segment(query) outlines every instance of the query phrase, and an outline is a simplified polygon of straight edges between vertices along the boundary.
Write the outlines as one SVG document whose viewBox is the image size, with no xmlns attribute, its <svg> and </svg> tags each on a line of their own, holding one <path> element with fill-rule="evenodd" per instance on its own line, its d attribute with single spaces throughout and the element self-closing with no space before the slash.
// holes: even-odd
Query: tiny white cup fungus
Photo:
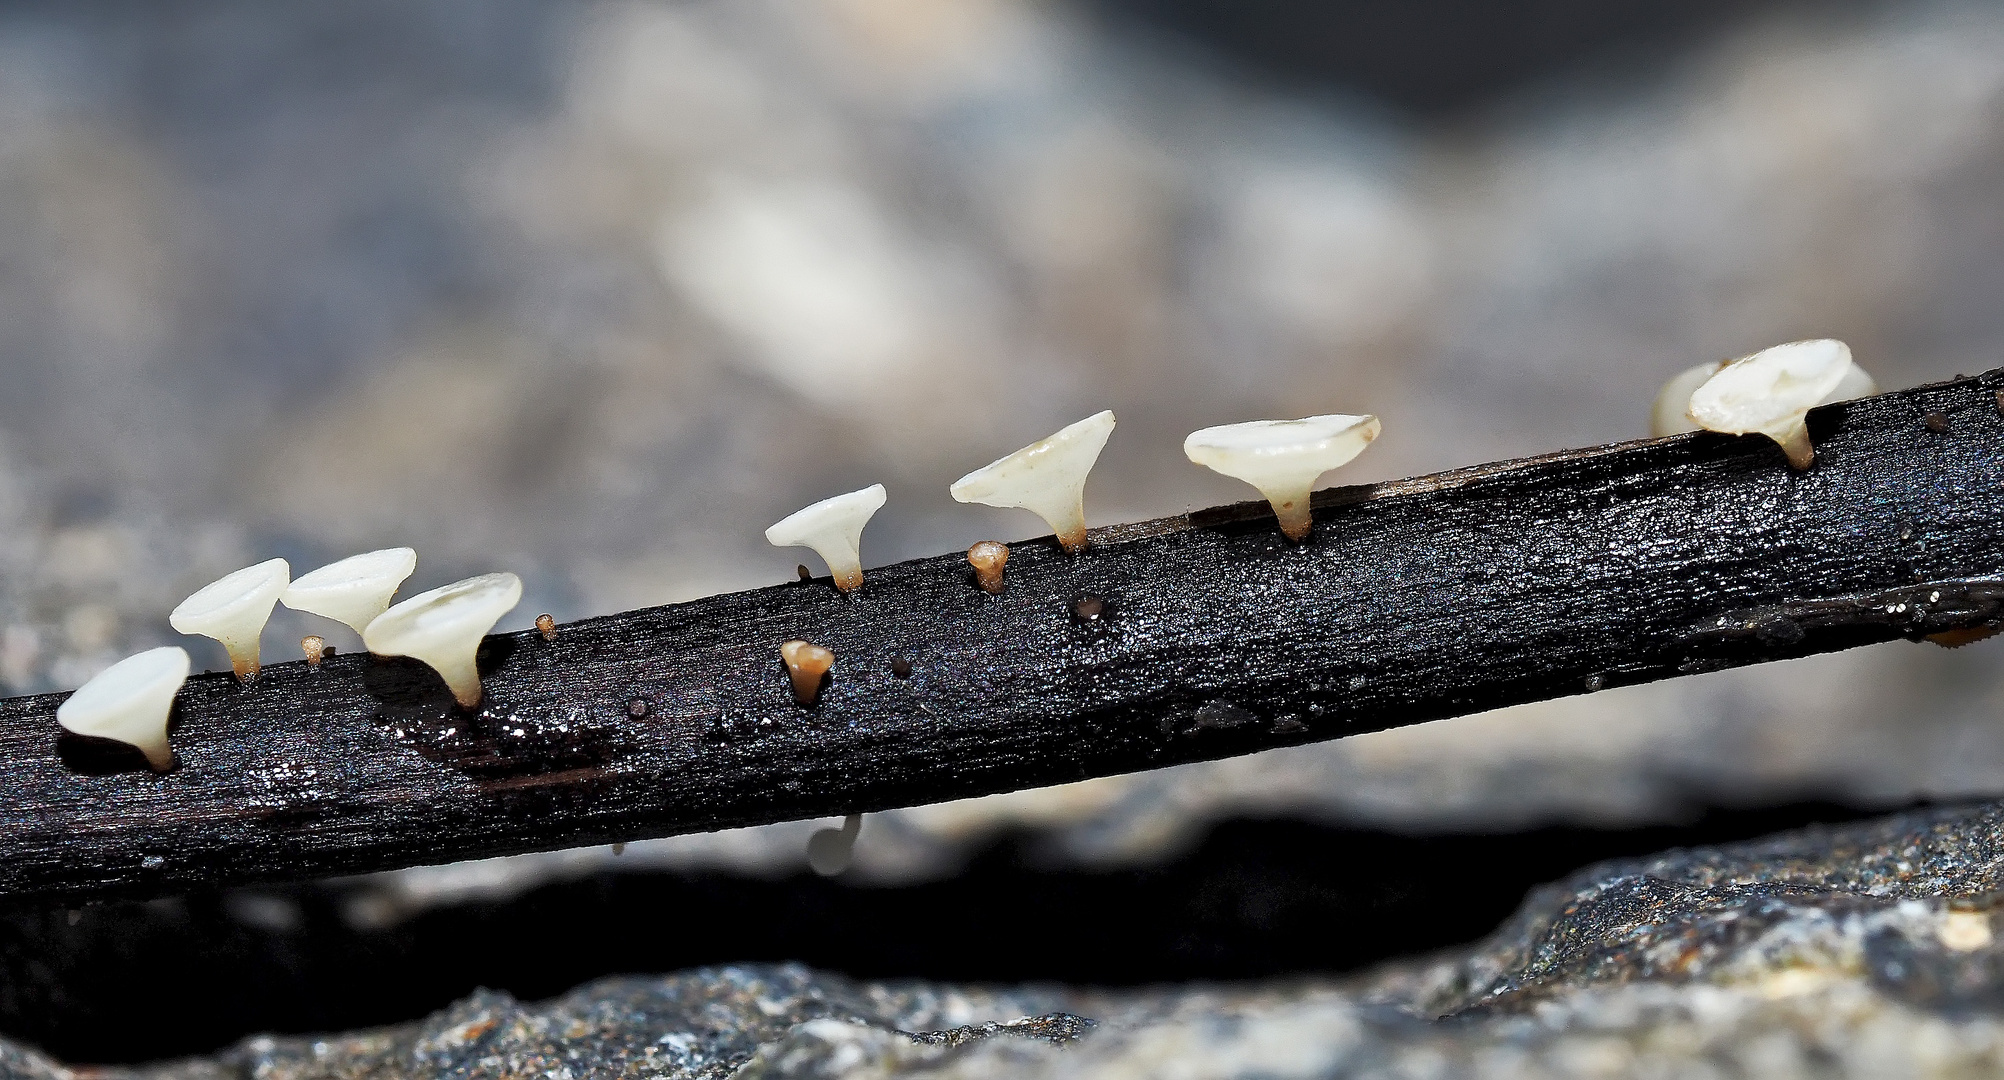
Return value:
<svg viewBox="0 0 2004 1080">
<path fill-rule="evenodd" d="M 1701 429 L 1688 412 L 1693 393 L 1722 369 L 1729 361 L 1712 361 L 1687 369 L 1665 383 L 1654 400 L 1651 412 L 1651 434 L 1657 438 Z M 1880 390 L 1875 379 L 1852 359 L 1836 388 L 1816 404 L 1821 405 L 1876 395 Z"/>
<path fill-rule="evenodd" d="M 778 547 L 800 546 L 815 550 L 827 564 L 837 588 L 844 592 L 853 591 L 862 585 L 863 575 L 860 559 L 860 538 L 864 528 L 875 512 L 885 504 L 887 496 L 882 484 L 874 484 L 868 487 L 811 504 L 768 528 L 764 534 L 770 543 Z"/>
<path fill-rule="evenodd" d="M 821 829 L 811 834 L 807 847 L 807 857 L 810 868 L 819 876 L 835 876 L 845 871 L 852 861 L 855 842 L 860 830 L 862 815 L 852 814 L 845 817 L 839 829 Z"/>
<path fill-rule="evenodd" d="M 1849 347 L 1831 338 L 1785 343 L 1729 362 L 1693 392 L 1687 412 L 1705 430 L 1736 434 L 1761 433 L 1781 445 L 1792 467 L 1805 470 L 1815 461 L 1806 422 L 1806 413 L 1838 389 L 1852 363 Z"/>
<path fill-rule="evenodd" d="M 497 621 L 520 602 L 523 584 L 517 575 L 503 572 L 476 576 L 413 596 L 389 608 L 366 626 L 361 636 L 370 652 L 381 656 L 407 656 L 424 662 L 443 678 L 459 705 L 470 710 L 480 703 L 483 694 L 475 659 L 480 644 Z"/>
<path fill-rule="evenodd" d="M 232 572 L 192 594 L 170 613 L 169 624 L 180 633 L 210 637 L 221 642 L 227 651 L 239 681 L 252 682 L 259 670 L 260 637 L 273 607 L 290 582 L 289 566 L 285 559 L 274 559 Z"/>
<path fill-rule="evenodd" d="M 191 663 L 188 651 L 174 645 L 148 650 L 127 658 L 95 675 L 57 707 L 56 720 L 65 729 L 76 734 L 119 741 L 141 749 L 154 771 L 165 772 L 173 767 L 173 754 L 166 734 L 174 699 L 188 677 Z"/>
<path fill-rule="evenodd" d="M 1077 554 L 1088 542 L 1083 506 L 1084 483 L 1116 423 L 1113 412 L 1104 410 L 968 474 L 951 485 L 950 492 L 957 501 L 1007 508 L 1022 508 L 1037 514 L 1050 526 L 1065 551 Z"/>
<path fill-rule="evenodd" d="M 360 634 L 369 623 L 387 609 L 394 593 L 415 568 L 416 554 L 412 548 L 402 547 L 365 552 L 321 567 L 292 581 L 280 598 L 290 608 L 329 618 L 347 625 Z"/>
<path fill-rule="evenodd" d="M 1381 423 L 1375 416 L 1331 414 L 1293 420 L 1257 421 L 1213 427 L 1194 432 L 1185 439 L 1184 450 L 1191 461 L 1255 486 L 1272 505 L 1284 535 L 1297 542 L 1306 539 L 1312 526 L 1310 499 L 1313 484 L 1320 475 L 1355 458 L 1381 433 Z"/>
</svg>

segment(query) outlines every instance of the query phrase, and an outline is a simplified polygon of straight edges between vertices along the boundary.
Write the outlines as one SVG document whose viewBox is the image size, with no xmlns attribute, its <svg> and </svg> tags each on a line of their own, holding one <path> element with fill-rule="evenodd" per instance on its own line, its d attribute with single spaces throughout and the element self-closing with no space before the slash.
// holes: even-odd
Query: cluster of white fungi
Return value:
<svg viewBox="0 0 2004 1080">
<path fill-rule="evenodd" d="M 475 708 L 483 696 L 475 659 L 482 638 L 521 600 L 522 582 L 510 572 L 476 576 L 389 604 L 417 560 L 411 548 L 391 548 L 349 557 L 292 580 L 286 560 L 274 559 L 231 573 L 191 595 L 170 614 L 170 624 L 181 633 L 211 637 L 224 644 L 239 680 L 252 683 L 259 668 L 259 640 L 275 603 L 345 623 L 358 632 L 372 655 L 414 657 L 437 671 L 461 708 Z M 1804 415 L 1816 405 L 1877 392 L 1842 342 L 1824 339 L 1780 345 L 1742 358 L 1697 366 L 1669 381 L 1655 400 L 1651 424 L 1658 437 L 1692 429 L 1767 436 L 1781 445 L 1793 467 L 1804 470 L 1814 462 Z M 1271 504 L 1284 535 L 1299 543 L 1311 532 L 1310 492 L 1320 476 L 1359 455 L 1380 433 L 1380 421 L 1371 415 L 1323 415 L 1291 420 L 1267 420 L 1206 428 L 1188 435 L 1183 448 L 1191 461 L 1253 485 Z M 1076 554 L 1087 546 L 1083 485 L 1116 423 L 1112 411 L 1088 417 L 957 480 L 949 490 L 961 502 L 1030 510 L 1047 522 L 1065 551 Z M 57 721 L 70 732 L 128 743 L 142 751 L 156 771 L 173 767 L 167 731 L 172 705 L 191 668 L 187 651 L 171 646 L 140 652 L 99 673 L 58 706 Z M 765 535 L 773 545 L 810 547 L 826 561 L 835 587 L 847 593 L 861 587 L 860 534 L 888 496 L 880 483 L 808 506 L 770 527 Z M 779 648 L 797 701 L 811 705 L 835 659 L 830 649 L 793 639 Z M 967 551 L 980 588 L 1000 594 L 1009 549 L 996 541 L 981 541 Z M 317 637 L 303 643 L 311 664 L 323 651 Z M 547 615 L 537 621 L 546 638 L 555 634 Z M 853 839 L 853 825 L 831 835 Z"/>
<path fill-rule="evenodd" d="M 275 559 L 237 570 L 193 593 L 170 613 L 169 624 L 180 633 L 210 637 L 224 645 L 240 682 L 253 683 L 258 675 L 261 636 L 276 603 L 351 626 L 374 655 L 415 657 L 437 671 L 462 707 L 475 708 L 483 695 L 474 659 L 481 640 L 499 619 L 519 602 L 523 583 L 511 572 L 479 575 L 390 604 L 390 600 L 416 566 L 415 550 L 405 547 L 373 551 L 346 558 L 292 580 L 286 560 Z M 179 646 L 166 646 L 125 658 L 92 678 L 57 708 L 58 724 L 73 733 L 124 742 L 140 749 L 154 769 L 166 772 L 174 762 L 166 733 L 172 705 L 190 670 L 190 655 Z M 324 650 L 316 636 L 304 641 L 310 663 L 317 664 Z"/>
</svg>

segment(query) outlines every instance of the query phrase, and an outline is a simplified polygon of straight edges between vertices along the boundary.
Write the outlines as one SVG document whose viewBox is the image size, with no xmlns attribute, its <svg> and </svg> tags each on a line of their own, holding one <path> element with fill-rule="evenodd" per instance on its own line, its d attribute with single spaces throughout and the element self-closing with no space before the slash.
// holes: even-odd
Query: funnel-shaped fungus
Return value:
<svg viewBox="0 0 2004 1080">
<path fill-rule="evenodd" d="M 289 584 L 289 566 L 285 559 L 274 559 L 230 573 L 192 594 L 170 613 L 169 624 L 180 633 L 210 637 L 224 644 L 239 681 L 253 681 L 259 671 L 260 637 L 273 607 Z"/>
<path fill-rule="evenodd" d="M 1761 433 L 1781 445 L 1794 469 L 1806 469 L 1815 461 L 1805 418 L 1807 411 L 1829 398 L 1839 388 L 1852 364 L 1850 350 L 1844 343 L 1827 338 L 1779 345 L 1726 363 L 1691 394 L 1688 416 L 1706 430 L 1736 434 Z"/>
<path fill-rule="evenodd" d="M 286 606 L 347 624 L 359 634 L 388 607 L 391 597 L 415 568 L 416 556 L 412 548 L 402 547 L 366 552 L 325 565 L 293 581 L 280 598 Z"/>
<path fill-rule="evenodd" d="M 834 654 L 830 649 L 803 640 L 795 639 L 782 643 L 780 647 L 782 658 L 788 670 L 793 694 L 799 705 L 811 705 L 816 700 L 822 684 L 834 661 Z"/>
<path fill-rule="evenodd" d="M 1004 569 L 1009 557 L 1008 546 L 995 541 L 979 541 L 968 548 L 966 556 L 975 573 L 978 585 L 987 593 L 999 595 L 1003 591 Z"/>
<path fill-rule="evenodd" d="M 812 549 L 824 559 L 838 589 L 848 593 L 860 587 L 863 577 L 859 548 L 862 531 L 869 520 L 886 502 L 886 490 L 880 483 L 869 487 L 820 501 L 798 511 L 768 528 L 765 534 L 771 544 L 782 547 L 800 546 Z"/>
<path fill-rule="evenodd" d="M 412 597 L 394 605 L 367 625 L 362 635 L 369 652 L 385 656 L 408 656 L 426 663 L 442 677 L 460 706 L 472 710 L 483 696 L 475 658 L 480 644 L 493 625 L 520 601 L 523 583 L 514 573 L 489 573 L 466 579 Z"/>
<path fill-rule="evenodd" d="M 807 848 L 807 857 L 810 868 L 818 875 L 826 877 L 841 874 L 851 863 L 856 839 L 859 834 L 862 814 L 846 815 L 840 829 L 820 829 L 810 836 Z"/>
<path fill-rule="evenodd" d="M 1113 412 L 1104 411 L 1065 427 L 1056 433 L 959 478 L 949 489 L 954 499 L 963 502 L 1029 510 L 1045 519 L 1066 552 L 1077 553 L 1088 545 L 1083 507 L 1084 483 L 1116 423 Z"/>
<path fill-rule="evenodd" d="M 1207 428 L 1188 435 L 1183 448 L 1191 461 L 1255 486 L 1272 505 L 1284 535 L 1297 542 L 1306 539 L 1311 527 L 1310 493 L 1318 476 L 1355 458 L 1381 433 L 1381 423 L 1375 416 L 1335 414 L 1293 420 L 1257 421 Z"/>
<path fill-rule="evenodd" d="M 167 735 L 173 700 L 190 673 L 190 655 L 181 647 L 171 646 L 148 650 L 127 658 L 98 673 L 59 705 L 56 714 L 59 725 L 73 733 L 126 743 L 142 750 L 154 771 L 165 772 L 172 768 L 173 758 Z"/>
<path fill-rule="evenodd" d="M 1662 437 L 1701 429 L 1691 418 L 1688 411 L 1693 392 L 1724 367 L 1727 361 L 1712 361 L 1687 369 L 1665 383 L 1652 404 L 1651 419 L 1651 435 Z M 1818 405 L 1876 395 L 1880 390 L 1873 377 L 1853 360 L 1846 369 L 1843 378 L 1835 389 L 1818 401 Z"/>
</svg>

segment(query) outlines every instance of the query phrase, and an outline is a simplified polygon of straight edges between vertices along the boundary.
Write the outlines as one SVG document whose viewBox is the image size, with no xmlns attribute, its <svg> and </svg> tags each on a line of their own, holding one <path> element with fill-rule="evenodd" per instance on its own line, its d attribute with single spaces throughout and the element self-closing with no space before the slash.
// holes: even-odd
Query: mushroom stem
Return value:
<svg viewBox="0 0 2004 1080">
<path fill-rule="evenodd" d="M 1269 502 L 1275 511 L 1280 529 L 1287 538 L 1298 543 L 1306 540 L 1312 528 L 1312 518 L 1310 502 L 1312 484 L 1304 483 L 1283 488 L 1275 487 L 1260 488 L 1261 493 Z"/>
<path fill-rule="evenodd" d="M 967 549 L 967 559 L 974 570 L 978 585 L 989 594 L 998 595 L 1004 590 L 1004 569 L 1009 557 L 1008 546 L 995 541 L 979 541 Z"/>
<path fill-rule="evenodd" d="M 1042 511 L 1032 510 L 1043 516 L 1053 529 L 1053 535 L 1067 554 L 1077 554 L 1089 547 L 1088 528 L 1084 516 L 1081 490 L 1080 497 L 1072 505 L 1061 511 L 1049 508 Z"/>
<path fill-rule="evenodd" d="M 799 639 L 783 642 L 780 647 L 781 656 L 788 670 L 793 694 L 797 703 L 806 706 L 814 703 L 832 666 L 834 655 L 830 649 Z"/>
<path fill-rule="evenodd" d="M 1792 468 L 1799 471 L 1809 469 L 1815 461 L 1815 453 L 1805 419 L 1798 418 L 1791 423 L 1761 431 L 1781 446 Z"/>
<path fill-rule="evenodd" d="M 301 640 L 301 647 L 306 661 L 310 667 L 318 667 L 323 660 L 326 644 L 324 638 L 318 635 L 306 635 Z"/>
</svg>

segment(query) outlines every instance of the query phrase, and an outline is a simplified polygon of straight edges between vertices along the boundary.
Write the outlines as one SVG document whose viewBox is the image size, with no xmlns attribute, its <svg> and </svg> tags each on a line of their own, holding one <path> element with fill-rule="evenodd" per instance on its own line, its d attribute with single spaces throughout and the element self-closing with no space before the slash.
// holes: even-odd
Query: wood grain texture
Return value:
<svg viewBox="0 0 2004 1080">
<path fill-rule="evenodd" d="M 960 553 L 870 570 L 861 593 L 843 596 L 822 579 L 581 621 L 548 642 L 535 630 L 489 638 L 482 652 L 488 698 L 476 715 L 454 711 L 439 679 L 416 663 L 351 655 L 271 667 L 249 688 L 218 672 L 189 681 L 173 735 L 180 766 L 159 776 L 57 732 L 54 694 L 0 701 L 0 895 L 74 898 L 329 875 L 925 803 L 1251 752 L 1610 687 L 1990 623 L 2004 617 L 2004 376 L 1994 373 L 1824 408 L 1811 416 L 1820 459 L 1809 472 L 1792 472 L 1772 442 L 1704 433 L 1577 451 L 1317 494 L 1317 528 L 1306 546 L 1285 542 L 1259 502 L 1096 531 L 1090 551 L 1067 557 L 1048 538 L 1013 545 L 1002 595 L 983 593 Z M 833 648 L 834 672 L 813 707 L 795 703 L 777 647 L 791 637 Z"/>
</svg>

